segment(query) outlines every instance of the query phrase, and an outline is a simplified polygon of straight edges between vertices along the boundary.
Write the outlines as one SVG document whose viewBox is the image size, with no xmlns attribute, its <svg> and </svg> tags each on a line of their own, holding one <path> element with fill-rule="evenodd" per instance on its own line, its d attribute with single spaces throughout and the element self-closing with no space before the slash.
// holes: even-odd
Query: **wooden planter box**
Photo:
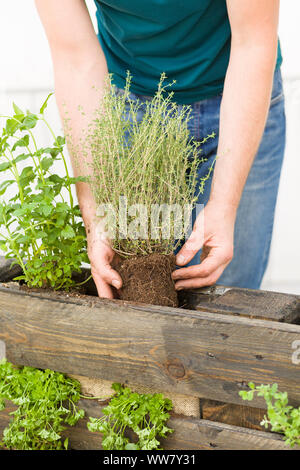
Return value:
<svg viewBox="0 0 300 470">
<path fill-rule="evenodd" d="M 180 394 L 200 400 L 200 418 L 173 414 L 169 423 L 176 431 L 161 444 L 166 449 L 289 449 L 279 435 L 259 430 L 259 423 L 264 413 L 264 400 L 255 398 L 253 402 L 243 402 L 237 392 L 246 388 L 249 381 L 259 384 L 278 383 L 279 389 L 288 392 L 291 405 L 300 405 L 300 365 L 292 362 L 294 341 L 300 341 L 300 304 L 298 296 L 243 289 L 218 287 L 183 293 L 181 300 L 185 308 L 171 308 L 106 300 L 91 296 L 75 297 L 60 294 L 23 291 L 10 283 L 0 285 L 0 340 L 5 342 L 7 359 L 15 364 L 46 368 L 66 373 L 130 384 L 143 385 L 166 394 Z M 87 431 L 86 420 L 82 421 L 66 432 L 72 449 L 101 449 L 101 436 Z M 90 416 L 100 416 L 101 403 L 82 399 L 80 404 Z M 0 413 L 0 432 L 8 420 L 9 407 L 5 413 Z"/>
</svg>

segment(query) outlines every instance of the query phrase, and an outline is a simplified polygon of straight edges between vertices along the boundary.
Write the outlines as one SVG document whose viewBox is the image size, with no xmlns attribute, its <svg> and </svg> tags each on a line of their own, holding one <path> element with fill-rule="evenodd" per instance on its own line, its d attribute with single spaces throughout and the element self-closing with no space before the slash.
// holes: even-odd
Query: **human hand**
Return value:
<svg viewBox="0 0 300 470">
<path fill-rule="evenodd" d="M 194 225 L 192 234 L 176 256 L 176 264 L 179 266 L 185 266 L 202 247 L 201 264 L 175 270 L 172 274 L 175 284 L 176 290 L 196 288 L 213 285 L 216 282 L 232 259 L 233 255 L 233 247 L 234 227 L 236 215 L 236 209 L 232 207 L 225 207 L 219 204 L 210 201 L 198 216 Z"/>
<path fill-rule="evenodd" d="M 121 288 L 122 284 L 122 280 L 119 274 L 113 269 L 111 265 L 117 255 L 112 248 L 108 240 L 102 239 L 99 233 L 96 230 L 94 234 L 87 237 L 88 249 L 88 255 L 91 266 L 91 273 L 97 288 L 99 297 L 113 299 L 114 297 L 114 293 L 111 285 L 117 289 Z"/>
</svg>

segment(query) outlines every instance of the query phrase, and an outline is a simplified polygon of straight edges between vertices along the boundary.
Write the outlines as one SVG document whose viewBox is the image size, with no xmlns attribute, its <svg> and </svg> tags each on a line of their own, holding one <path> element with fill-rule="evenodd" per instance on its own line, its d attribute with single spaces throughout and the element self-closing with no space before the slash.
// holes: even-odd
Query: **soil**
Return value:
<svg viewBox="0 0 300 470">
<path fill-rule="evenodd" d="M 178 299 L 171 274 L 175 267 L 175 255 L 166 255 L 155 253 L 143 256 L 136 256 L 126 259 L 120 259 L 115 267 L 124 282 L 122 288 L 118 291 L 120 299 L 125 300 L 163 306 L 178 307 Z"/>
<path fill-rule="evenodd" d="M 19 289 L 24 291 L 25 292 L 32 292 L 49 294 L 57 296 L 57 297 L 61 296 L 80 297 L 78 298 L 84 297 L 87 295 L 86 290 L 83 288 L 71 289 L 67 291 L 65 290 L 56 290 L 46 287 L 47 288 L 33 287 L 29 287 L 25 284 L 19 284 Z"/>
<path fill-rule="evenodd" d="M 116 256 L 112 267 L 117 270 L 121 276 L 123 281 L 123 287 L 119 290 L 114 289 L 114 297 L 122 300 L 155 305 L 177 307 L 179 306 L 179 301 L 171 275 L 175 268 L 175 256 L 155 253 L 147 256 L 136 256 L 126 259 L 122 259 Z M 62 290 L 56 291 L 50 288 L 28 288 L 25 283 L 14 281 L 18 285 L 21 290 L 29 292 L 39 292 L 53 295 L 58 298 L 63 296 L 82 298 L 88 296 L 94 296 L 98 297 L 97 290 L 93 279 L 89 279 L 85 284 L 67 291 Z M 74 273 L 73 279 L 79 283 L 85 281 L 90 275 L 90 270 L 83 268 L 82 273 Z M 9 280 L 15 276 L 11 275 Z"/>
</svg>

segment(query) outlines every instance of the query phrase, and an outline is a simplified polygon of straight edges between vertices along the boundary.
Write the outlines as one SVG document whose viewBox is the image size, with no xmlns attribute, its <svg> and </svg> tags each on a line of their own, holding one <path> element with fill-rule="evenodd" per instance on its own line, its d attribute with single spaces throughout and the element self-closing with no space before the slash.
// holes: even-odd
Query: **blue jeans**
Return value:
<svg viewBox="0 0 300 470">
<path fill-rule="evenodd" d="M 285 111 L 281 72 L 277 69 L 274 75 L 274 79 L 271 102 L 267 121 L 262 140 L 247 180 L 238 209 L 234 237 L 234 257 L 219 279 L 218 284 L 256 289 L 260 288 L 261 282 L 267 266 L 273 229 L 274 216 L 281 170 L 285 146 Z M 199 170 L 199 180 L 206 175 L 214 160 L 217 152 L 221 95 L 201 101 L 192 103 L 191 118 L 188 122 L 190 133 L 193 139 L 201 142 L 206 136 L 215 132 L 216 138 L 207 140 L 202 146 L 201 157 L 205 159 Z M 198 204 L 206 204 L 209 198 L 212 178 L 206 182 L 204 193 L 199 196 Z M 151 97 L 131 93 L 129 97 L 143 101 L 148 101 Z M 199 252 L 188 265 L 200 264 L 200 252 Z M 141 107 L 139 119 L 142 119 L 143 112 Z"/>
</svg>

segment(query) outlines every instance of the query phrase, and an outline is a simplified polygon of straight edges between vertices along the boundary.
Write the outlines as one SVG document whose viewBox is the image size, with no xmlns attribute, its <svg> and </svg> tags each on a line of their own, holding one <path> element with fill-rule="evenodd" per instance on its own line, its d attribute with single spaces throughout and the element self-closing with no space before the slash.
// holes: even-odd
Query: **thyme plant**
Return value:
<svg viewBox="0 0 300 470">
<path fill-rule="evenodd" d="M 25 281 L 29 287 L 50 287 L 56 289 L 67 289 L 74 284 L 72 272 L 79 272 L 82 263 L 87 261 L 85 232 L 78 205 L 73 202 L 72 187 L 80 178 L 70 177 L 64 152 L 65 138 L 55 135 L 45 116 L 49 95 L 37 114 L 22 111 L 17 105 L 13 105 L 14 113 L 10 116 L 1 116 L 6 119 L 0 139 L 0 173 L 2 177 L 0 183 L 0 225 L 1 229 L 0 240 L 0 249 L 5 252 L 7 258 L 12 258 L 23 268 L 23 275 L 15 279 Z M 38 145 L 35 129 L 37 125 L 45 127 L 52 142 L 47 148 Z M 54 163 L 59 160 L 63 162 L 64 174 L 59 175 L 51 171 Z M 10 197 L 5 197 L 9 188 Z"/>
<path fill-rule="evenodd" d="M 90 180 L 98 207 L 108 207 L 107 212 L 101 210 L 98 215 L 107 218 L 106 232 L 113 233 L 111 240 L 114 250 L 124 256 L 149 254 L 155 252 L 169 255 L 180 241 L 176 235 L 182 223 L 182 208 L 189 210 L 184 216 L 189 218 L 192 209 L 195 205 L 199 192 L 203 192 L 205 182 L 209 174 L 197 183 L 198 169 L 203 160 L 199 157 L 201 142 L 192 141 L 188 128 L 188 121 L 190 117 L 190 106 L 178 106 L 172 99 L 173 94 L 167 90 L 169 85 L 164 85 L 165 75 L 162 74 L 154 99 L 143 102 L 132 98 L 130 94 L 130 78 L 128 74 L 124 93 L 116 92 L 115 86 L 106 87 L 104 95 L 83 143 L 84 152 L 92 157 L 92 176 Z M 126 224 L 122 216 L 126 211 Z M 165 217 L 162 208 L 166 208 Z M 175 211 L 179 208 L 179 214 Z"/>
</svg>

